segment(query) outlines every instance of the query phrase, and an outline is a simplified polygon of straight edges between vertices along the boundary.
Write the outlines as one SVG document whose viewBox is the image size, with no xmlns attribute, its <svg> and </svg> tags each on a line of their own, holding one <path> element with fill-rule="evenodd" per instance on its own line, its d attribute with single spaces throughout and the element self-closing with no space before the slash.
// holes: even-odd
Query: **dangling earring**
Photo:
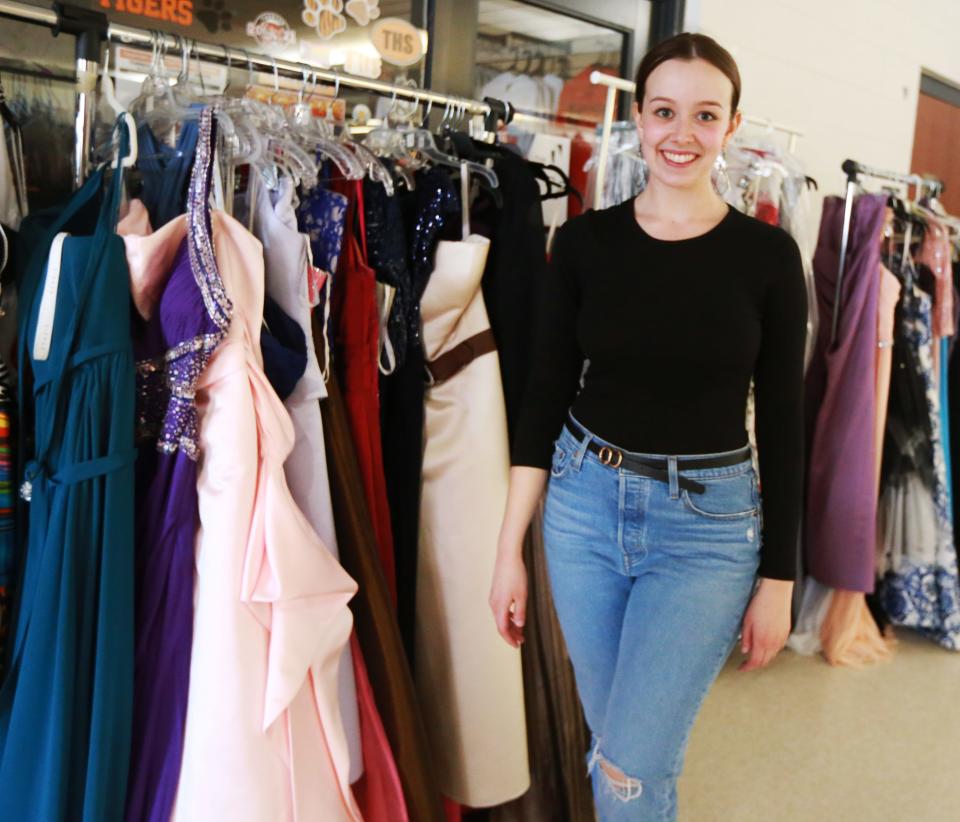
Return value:
<svg viewBox="0 0 960 822">
<path fill-rule="evenodd" d="M 648 180 L 648 175 L 649 171 L 647 162 L 643 156 L 641 148 L 638 145 L 637 150 L 638 158 L 636 162 L 635 180 L 636 194 L 645 190 Z"/>
<path fill-rule="evenodd" d="M 731 183 L 727 171 L 727 163 L 723 151 L 718 155 L 713 166 L 712 177 L 712 182 L 716 192 L 722 197 L 730 188 Z"/>
</svg>

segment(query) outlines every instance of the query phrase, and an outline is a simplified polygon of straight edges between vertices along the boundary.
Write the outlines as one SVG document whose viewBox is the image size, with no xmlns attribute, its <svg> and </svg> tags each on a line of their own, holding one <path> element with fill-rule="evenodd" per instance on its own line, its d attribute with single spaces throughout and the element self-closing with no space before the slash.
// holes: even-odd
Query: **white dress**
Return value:
<svg viewBox="0 0 960 822">
<path fill-rule="evenodd" d="M 283 466 L 286 480 L 293 497 L 308 521 L 336 558 L 338 554 L 319 401 L 328 395 L 312 341 L 311 312 L 313 305 L 308 292 L 309 237 L 297 230 L 292 181 L 283 177 L 278 192 L 272 192 L 264 185 L 258 186 L 258 198 L 254 210 L 254 233 L 263 245 L 267 293 L 289 317 L 301 326 L 307 341 L 307 364 L 304 374 L 284 403 L 293 423 L 295 434 L 295 446 Z M 340 704 L 350 752 L 350 782 L 355 782 L 364 773 L 355 680 L 349 642 L 345 647 L 339 670 Z"/>
<path fill-rule="evenodd" d="M 497 353 L 493 350 L 478 356 L 450 378 L 427 389 L 425 404 L 425 436 L 416 598 L 415 679 L 441 792 L 468 807 L 487 807 L 514 799 L 529 789 L 529 773 L 520 651 L 508 646 L 499 635 L 487 602 L 509 482 L 509 455 L 505 408 Z M 490 327 L 480 285 L 490 241 L 477 235 L 460 242 L 439 242 L 433 271 L 421 303 L 424 349 L 429 362 Z"/>
</svg>

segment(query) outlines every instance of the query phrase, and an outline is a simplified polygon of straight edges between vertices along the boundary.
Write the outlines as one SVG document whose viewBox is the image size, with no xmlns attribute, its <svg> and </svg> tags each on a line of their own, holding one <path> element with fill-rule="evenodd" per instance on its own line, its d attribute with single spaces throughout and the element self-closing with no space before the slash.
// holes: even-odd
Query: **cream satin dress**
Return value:
<svg viewBox="0 0 960 822">
<path fill-rule="evenodd" d="M 469 807 L 485 807 L 509 801 L 524 793 L 530 785 L 520 653 L 499 636 L 488 603 L 500 527 L 506 503 L 510 465 L 507 427 L 498 356 L 494 350 L 477 358 L 447 381 L 428 387 L 425 402 L 425 438 L 416 598 L 415 679 L 440 786 L 445 795 Z M 490 326 L 480 287 L 489 245 L 488 239 L 473 234 L 460 242 L 440 241 L 433 271 L 421 303 L 426 360 L 431 361 Z"/>
</svg>

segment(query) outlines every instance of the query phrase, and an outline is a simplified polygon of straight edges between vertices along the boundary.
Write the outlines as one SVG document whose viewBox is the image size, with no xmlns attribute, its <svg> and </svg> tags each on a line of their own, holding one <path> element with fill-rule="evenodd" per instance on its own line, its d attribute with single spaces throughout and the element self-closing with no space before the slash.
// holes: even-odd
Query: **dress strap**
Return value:
<svg viewBox="0 0 960 822">
<path fill-rule="evenodd" d="M 217 264 L 214 251 L 209 200 L 214 154 L 213 149 L 216 133 L 212 107 L 206 107 L 201 114 L 195 158 L 189 189 L 187 208 L 188 234 L 188 248 L 192 272 L 203 297 L 204 303 L 209 316 L 222 333 L 226 334 L 233 312 L 233 306 L 224 288 Z"/>
<path fill-rule="evenodd" d="M 362 181 L 357 181 L 355 192 L 355 205 L 360 241 L 360 248 L 362 255 L 364 265 L 368 265 L 368 252 L 366 230 L 365 214 Z"/>
</svg>

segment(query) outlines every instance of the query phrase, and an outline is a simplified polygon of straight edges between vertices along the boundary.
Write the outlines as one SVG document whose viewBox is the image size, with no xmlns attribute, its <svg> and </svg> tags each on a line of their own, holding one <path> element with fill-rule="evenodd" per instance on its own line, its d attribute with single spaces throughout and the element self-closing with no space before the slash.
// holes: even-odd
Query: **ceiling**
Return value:
<svg viewBox="0 0 960 822">
<path fill-rule="evenodd" d="M 479 0 L 478 22 L 482 32 L 493 34 L 507 32 L 526 35 L 543 41 L 559 41 L 572 40 L 587 37 L 608 36 L 616 33 L 608 29 L 557 13 L 512 0 Z"/>
</svg>

